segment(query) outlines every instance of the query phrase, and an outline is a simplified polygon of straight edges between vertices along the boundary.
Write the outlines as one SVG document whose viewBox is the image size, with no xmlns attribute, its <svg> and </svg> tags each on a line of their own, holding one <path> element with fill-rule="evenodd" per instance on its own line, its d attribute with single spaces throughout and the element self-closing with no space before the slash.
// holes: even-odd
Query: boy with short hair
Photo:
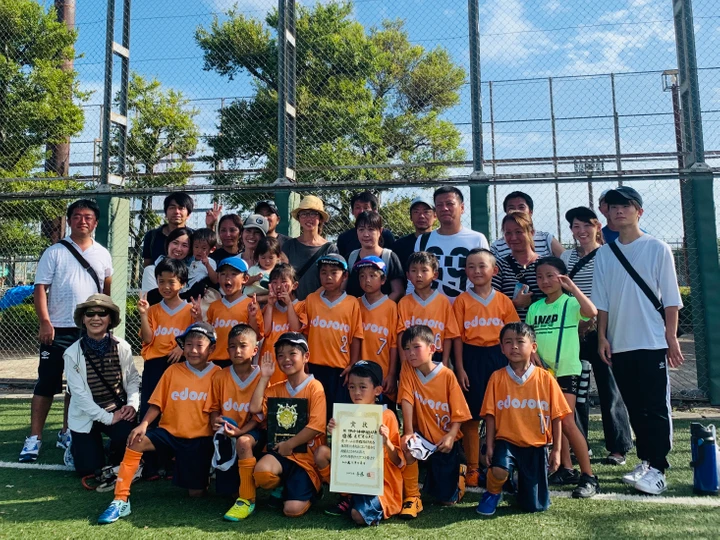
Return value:
<svg viewBox="0 0 720 540">
<path fill-rule="evenodd" d="M 428 457 L 428 471 L 423 490 L 437 498 L 445 506 L 454 505 L 462 499 L 465 489 L 465 479 L 461 474 L 460 425 L 472 418 L 453 372 L 441 363 L 433 362 L 435 336 L 429 326 L 418 325 L 407 328 L 402 337 L 402 345 L 408 365 L 401 371 L 398 398 L 401 404 L 403 416 L 403 429 L 402 446 L 407 464 L 406 472 L 403 476 L 405 492 L 401 517 L 414 519 L 423 508 L 418 485 L 418 464 L 408 445 L 419 436 L 436 446 L 436 450 Z"/>
<path fill-rule="evenodd" d="M 188 280 L 188 268 L 182 261 L 166 258 L 156 264 L 154 273 L 158 284 L 158 290 L 163 299 L 160 303 L 150 306 L 144 293 L 140 298 L 137 307 L 141 322 L 140 335 L 143 343 L 141 354 L 144 360 L 141 395 L 140 418 L 144 417 L 148 409 L 148 402 L 160 379 L 170 364 L 176 363 L 182 359 L 182 350 L 176 342 L 176 337 L 185 331 L 193 322 L 190 305 L 180 298 L 179 293 Z"/>
<path fill-rule="evenodd" d="M 463 445 L 467 459 L 466 484 L 471 487 L 478 486 L 480 475 L 480 444 L 479 433 L 480 411 L 488 381 L 493 372 L 507 365 L 507 361 L 500 348 L 500 331 L 505 324 L 520 321 L 512 300 L 492 287 L 492 278 L 498 271 L 495 257 L 488 249 L 477 248 L 470 251 L 466 258 L 465 272 L 472 286 L 458 297 L 453 305 L 461 336 L 454 341 L 456 363 L 455 372 L 473 418 L 462 425 Z"/>
<path fill-rule="evenodd" d="M 429 252 L 414 252 L 408 260 L 408 267 L 407 278 L 414 288 L 412 292 L 401 299 L 398 304 L 398 313 L 397 340 L 398 344 L 402 343 L 403 334 L 410 326 L 423 325 L 430 327 L 435 337 L 434 346 L 437 353 L 436 361 L 441 361 L 447 367 L 453 350 L 452 343 L 454 339 L 460 337 L 460 333 L 451 304 L 447 297 L 431 287 L 438 276 L 439 268 L 437 258 Z M 399 350 L 400 360 L 405 357 L 401 346 Z"/>
<path fill-rule="evenodd" d="M 353 267 L 358 273 L 359 284 L 365 294 L 360 298 L 360 310 L 364 328 L 364 337 L 361 350 L 361 358 L 374 361 L 381 367 L 383 375 L 381 382 L 383 402 L 394 410 L 396 397 L 398 370 L 397 362 L 396 329 L 398 317 L 397 304 L 380 291 L 387 278 L 385 262 L 379 257 L 370 256 L 360 260 Z"/>
<path fill-rule="evenodd" d="M 354 522 L 360 525 L 377 525 L 381 519 L 387 519 L 400 512 L 402 505 L 402 470 L 405 464 L 400 446 L 399 428 L 396 415 L 386 407 L 383 412 L 383 423 L 380 427 L 379 431 L 383 439 L 384 453 L 383 471 L 384 489 L 381 496 L 354 495 L 344 499 L 338 506 L 344 510 L 348 509 Z M 352 404 L 375 404 L 377 398 L 383 391 L 383 370 L 378 363 L 361 359 L 351 367 L 348 379 L 348 388 Z M 323 444 L 315 453 L 315 458 L 318 468 L 328 474 L 322 479 L 329 484 L 330 476 L 331 449 Z M 331 419 L 327 428 L 330 435 L 335 428 L 335 420 Z"/>
<path fill-rule="evenodd" d="M 210 253 L 215 249 L 217 241 L 217 235 L 213 229 L 205 228 L 200 228 L 192 234 L 192 250 L 193 260 L 189 267 L 188 276 L 188 288 L 191 288 L 201 281 L 206 280 L 214 284 L 218 284 L 217 265 L 216 261 L 209 257 Z"/>
<path fill-rule="evenodd" d="M 500 336 L 502 350 L 510 364 L 491 375 L 483 402 L 481 414 L 486 423 L 487 458 L 491 465 L 487 477 L 487 487 L 476 510 L 481 515 L 490 516 L 494 514 L 502 496 L 502 486 L 517 470 L 518 476 L 516 500 L 523 511 L 534 512 L 547 510 L 550 504 L 547 472 L 552 473 L 559 468 L 562 436 L 562 418 L 569 415 L 571 411 L 554 377 L 547 370 L 533 366 L 531 356 L 537 349 L 534 330 L 528 325 L 519 321 L 503 326 Z M 552 448 L 548 462 L 546 447 L 551 442 Z"/>
<path fill-rule="evenodd" d="M 217 300 L 210 305 L 207 311 L 207 320 L 215 329 L 217 333 L 217 346 L 209 359 L 222 368 L 229 367 L 232 363 L 228 356 L 228 336 L 232 327 L 240 323 L 249 324 L 257 334 L 259 340 L 263 337 L 264 329 L 263 318 L 256 300 L 254 296 L 249 298 L 242 293 L 243 287 L 247 279 L 248 266 L 240 256 L 234 256 L 223 259 L 218 266 L 218 276 L 219 284 L 225 294 L 223 298 Z M 199 300 L 193 300 L 192 312 L 196 321 L 202 320 L 202 312 Z"/>
<path fill-rule="evenodd" d="M 299 517 L 305 514 L 320 492 L 321 486 L 320 472 L 316 468 L 313 454 L 316 448 L 324 443 L 326 426 L 326 406 L 323 387 L 314 377 L 304 371 L 310 357 L 308 343 L 304 335 L 296 332 L 288 332 L 281 335 L 275 344 L 277 365 L 285 374 L 288 380 L 267 386 L 276 368 L 276 362 L 268 352 L 263 355 L 260 368 L 261 375 L 250 405 L 250 413 L 258 415 L 259 420 L 265 420 L 268 409 L 267 398 L 290 398 L 307 399 L 308 422 L 300 432 L 289 440 L 279 443 L 258 461 L 255 467 L 254 476 L 256 485 L 264 489 L 272 490 L 283 484 L 283 513 L 289 517 Z M 305 452 L 294 451 L 297 447 L 306 444 L 307 448 Z"/>
<path fill-rule="evenodd" d="M 333 402 L 347 403 L 348 399 L 347 390 L 345 386 L 347 375 L 351 366 L 360 359 L 360 352 L 364 334 L 358 299 L 344 293 L 343 285 L 348 276 L 348 267 L 344 258 L 336 254 L 320 256 L 317 263 L 322 289 L 309 295 L 305 301 L 305 311 L 308 323 L 305 331 L 312 354 L 309 370 L 322 385 L 325 391 L 327 414 L 331 414 Z"/>
<path fill-rule="evenodd" d="M 219 371 L 213 376 L 212 385 L 204 411 L 210 414 L 210 421 L 213 431 L 217 432 L 222 428 L 225 435 L 236 439 L 237 460 L 226 470 L 216 469 L 216 491 L 220 494 L 233 494 L 238 496 L 236 503 L 224 516 L 225 520 L 235 522 L 248 517 L 255 510 L 255 484 L 253 478 L 253 472 L 256 461 L 254 450 L 264 437 L 259 427 L 259 423 L 249 412 L 250 402 L 260 379 L 260 370 L 258 366 L 253 366 L 252 361 L 258 350 L 257 334 L 249 325 L 242 323 L 232 328 L 228 337 L 228 354 L 232 363 L 231 367 Z"/>
<path fill-rule="evenodd" d="M 174 485 L 188 489 L 191 497 L 201 496 L 207 491 L 209 466 L 213 450 L 209 416 L 204 410 L 205 402 L 210 391 L 213 373 L 220 368 L 208 362 L 216 342 L 215 330 L 206 323 L 200 322 L 189 326 L 184 333 L 176 338 L 179 346 L 183 349 L 186 362 L 174 364 L 166 371 L 149 401 L 150 406 L 141 423 L 131 432 L 125 454 L 119 470 L 114 492 L 114 500 L 98 519 L 98 524 L 110 524 L 131 513 L 129 497 L 132 480 L 139 467 L 144 452 L 159 451 L 172 451 L 175 455 Z M 148 427 L 160 416 L 159 426 L 148 431 Z"/>
<path fill-rule="evenodd" d="M 267 352 L 274 358 L 275 354 L 274 346 L 279 337 L 285 332 L 301 332 L 308 324 L 303 302 L 296 299 L 295 294 L 298 284 L 294 267 L 287 263 L 279 263 L 270 274 L 269 293 L 268 302 L 264 309 L 263 316 L 265 328 L 265 335 L 261 351 L 261 355 Z M 269 384 L 286 380 L 285 374 L 277 368 Z"/>
</svg>

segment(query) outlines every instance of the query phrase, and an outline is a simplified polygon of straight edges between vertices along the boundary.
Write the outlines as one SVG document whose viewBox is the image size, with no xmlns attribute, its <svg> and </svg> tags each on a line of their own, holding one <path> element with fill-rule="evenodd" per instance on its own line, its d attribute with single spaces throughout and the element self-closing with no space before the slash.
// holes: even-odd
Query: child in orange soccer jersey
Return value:
<svg viewBox="0 0 720 540">
<path fill-rule="evenodd" d="M 258 350 L 257 336 L 254 330 L 248 325 L 242 323 L 233 327 L 228 338 L 228 353 L 233 364 L 230 368 L 221 370 L 213 376 L 212 387 L 204 410 L 210 414 L 210 422 L 218 440 L 224 436 L 236 439 L 237 459 L 228 467 L 215 467 L 216 483 L 216 492 L 223 495 L 230 494 L 238 496 L 237 501 L 225 515 L 224 519 L 234 522 L 247 518 L 255 509 L 255 486 L 253 478 L 253 472 L 256 461 L 254 450 L 263 444 L 265 437 L 258 421 L 250 413 L 249 407 L 252 397 L 260 379 L 260 368 L 252 365 L 252 361 Z M 223 434 L 217 434 L 222 427 Z"/>
<path fill-rule="evenodd" d="M 382 395 L 383 403 L 387 405 L 394 411 L 397 385 L 397 369 L 396 326 L 398 318 L 397 304 L 386 295 L 382 293 L 381 288 L 386 280 L 386 265 L 380 257 L 370 256 L 357 262 L 354 266 L 354 271 L 358 272 L 358 278 L 360 286 L 365 293 L 360 299 L 360 308 L 364 329 L 364 337 L 361 350 L 361 358 L 374 361 L 382 368 L 383 376 L 381 382 L 383 390 Z"/>
<path fill-rule="evenodd" d="M 320 256 L 317 262 L 322 289 L 309 295 L 304 302 L 308 325 L 305 331 L 312 354 L 308 369 L 323 386 L 325 393 L 328 418 L 332 411 L 333 403 L 347 403 L 349 398 L 345 384 L 347 375 L 351 366 L 360 359 L 361 346 L 364 335 L 359 303 L 356 298 L 348 295 L 342 289 L 348 275 L 347 263 L 342 256 L 335 254 Z"/>
<path fill-rule="evenodd" d="M 182 349 L 176 344 L 176 339 L 193 321 L 191 306 L 179 297 L 179 293 L 188 280 L 188 270 L 183 261 L 165 258 L 156 265 L 155 272 L 159 293 L 163 299 L 160 303 L 150 306 L 144 293 L 137 304 L 141 325 L 139 334 L 143 343 L 141 354 L 144 360 L 144 367 L 142 377 L 141 400 L 139 414 L 142 419 L 148 408 L 148 402 L 160 379 L 170 364 L 176 363 L 182 359 Z"/>
<path fill-rule="evenodd" d="M 298 301 L 295 297 L 295 292 L 298 286 L 295 270 L 289 263 L 278 263 L 270 273 L 269 294 L 268 301 L 263 314 L 265 329 L 265 338 L 262 345 L 261 356 L 267 352 L 275 357 L 274 345 L 279 337 L 285 332 L 302 332 L 307 323 L 307 319 L 304 308 L 304 302 Z M 269 384 L 286 380 L 286 376 L 280 369 L 276 369 Z"/>
<path fill-rule="evenodd" d="M 194 323 L 176 340 L 183 350 L 187 362 L 174 364 L 167 369 L 149 401 L 150 406 L 141 423 L 131 432 L 115 485 L 114 500 L 98 519 L 99 524 L 112 523 L 131 513 L 129 497 L 132 480 L 139 467 L 143 452 L 162 451 L 173 451 L 176 457 L 173 483 L 188 490 L 191 497 L 202 496 L 207 490 L 210 461 L 213 453 L 212 432 L 208 415 L 203 409 L 211 388 L 212 374 L 220 368 L 207 362 L 216 342 L 215 330 L 206 323 Z M 148 426 L 161 416 L 159 426 L 148 431 Z"/>
<path fill-rule="evenodd" d="M 229 367 L 232 363 L 228 356 L 228 335 L 232 327 L 240 323 L 248 324 L 256 331 L 259 340 L 263 337 L 264 327 L 262 315 L 255 297 L 249 298 L 242 293 L 243 287 L 247 279 L 248 266 L 240 256 L 234 256 L 223 259 L 218 266 L 218 276 L 219 284 L 225 294 L 223 298 L 217 300 L 210 305 L 207 311 L 207 321 L 215 328 L 217 335 L 217 346 L 209 359 L 222 368 Z M 199 301 L 193 301 L 192 312 L 196 321 L 201 320 L 202 315 Z"/>
<path fill-rule="evenodd" d="M 401 371 L 398 392 L 398 400 L 401 404 L 403 416 L 403 428 L 402 447 L 407 464 L 403 478 L 405 491 L 401 517 L 414 518 L 423 510 L 418 483 L 418 464 L 407 444 L 416 442 L 418 435 L 436 446 L 436 450 L 428 457 L 428 471 L 423 490 L 437 499 L 444 505 L 453 505 L 463 498 L 466 480 L 461 472 L 460 424 L 472 418 L 453 372 L 441 363 L 433 362 L 435 336 L 430 328 L 424 325 L 409 327 L 403 334 L 402 343 L 408 365 Z"/>
<path fill-rule="evenodd" d="M 401 470 L 405 465 L 400 445 L 399 426 L 395 414 L 386 407 L 383 413 L 383 423 L 380 427 L 379 431 L 383 439 L 384 451 L 383 473 L 384 487 L 383 494 L 379 496 L 359 495 L 345 496 L 338 505 L 336 512 L 325 511 L 335 516 L 349 513 L 354 522 L 360 525 L 377 525 L 381 519 L 387 519 L 400 512 L 402 505 L 402 477 Z M 348 379 L 348 388 L 352 404 L 374 404 L 382 391 L 383 370 L 376 362 L 361 360 L 352 366 Z M 331 453 L 330 447 L 322 445 L 316 452 L 315 457 L 318 468 L 328 474 L 324 481 L 329 484 Z M 332 433 L 336 423 L 332 418 L 328 425 L 328 432 Z"/>
<path fill-rule="evenodd" d="M 453 307 L 460 329 L 461 337 L 455 340 L 456 354 L 455 373 L 464 394 L 473 418 L 462 426 L 464 448 L 467 460 L 466 484 L 474 488 L 478 485 L 480 474 L 479 468 L 480 448 L 479 432 L 480 410 L 489 378 L 493 372 L 506 366 L 507 361 L 500 348 L 500 332 L 505 324 L 520 321 L 511 299 L 492 288 L 492 279 L 498 270 L 495 257 L 490 251 L 482 248 L 475 248 L 467 254 L 465 273 L 473 286 L 456 299 Z"/>
<path fill-rule="evenodd" d="M 500 336 L 502 350 L 509 362 L 508 366 L 493 373 L 487 387 L 481 413 L 486 423 L 487 458 L 490 464 L 487 477 L 487 489 L 476 509 L 477 513 L 487 516 L 493 515 L 502 496 L 502 487 L 517 469 L 518 477 L 516 500 L 522 509 L 529 512 L 545 511 L 550 505 L 547 474 L 559 469 L 562 433 L 562 418 L 572 413 L 556 381 L 549 372 L 532 364 L 531 357 L 537 349 L 534 330 L 524 323 L 516 322 L 506 325 L 502 330 Z M 549 470 L 546 445 L 553 444 L 549 459 Z"/>
<path fill-rule="evenodd" d="M 267 398 L 295 398 L 307 400 L 308 421 L 304 428 L 292 438 L 278 444 L 258 461 L 254 471 L 255 484 L 259 487 L 270 490 L 284 484 L 282 497 L 284 514 L 289 517 L 299 517 L 306 513 L 320 492 L 321 486 L 321 474 L 327 475 L 330 471 L 317 471 L 313 453 L 325 440 L 326 421 L 325 398 L 322 386 L 313 376 L 305 373 L 305 368 L 309 358 L 308 344 L 304 334 L 289 332 L 280 336 L 275 345 L 277 363 L 268 352 L 263 355 L 261 363 L 261 377 L 251 401 L 250 411 L 262 420 L 267 416 Z M 287 375 L 287 380 L 268 387 L 269 381 L 277 365 Z M 305 452 L 298 452 L 293 449 L 304 444 L 308 446 Z"/>
<path fill-rule="evenodd" d="M 433 254 L 426 252 L 415 252 L 409 257 L 407 277 L 414 287 L 413 291 L 402 298 L 398 304 L 398 313 L 397 340 L 398 344 L 402 343 L 402 333 L 411 326 L 422 325 L 428 326 L 434 333 L 434 347 L 436 351 L 435 361 L 441 361 L 447 367 L 453 350 L 452 343 L 460 334 L 451 303 L 446 296 L 432 288 L 433 283 L 438 277 L 438 264 L 437 259 Z M 402 346 L 399 350 L 401 362 L 404 357 Z"/>
</svg>

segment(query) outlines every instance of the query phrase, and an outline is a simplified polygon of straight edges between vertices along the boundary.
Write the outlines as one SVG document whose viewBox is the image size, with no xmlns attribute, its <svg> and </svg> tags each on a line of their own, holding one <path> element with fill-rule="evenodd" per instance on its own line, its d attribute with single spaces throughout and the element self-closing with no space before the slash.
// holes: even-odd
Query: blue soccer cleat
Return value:
<svg viewBox="0 0 720 540">
<path fill-rule="evenodd" d="M 500 502 L 502 498 L 502 493 L 497 494 L 493 494 L 487 491 L 483 493 L 481 500 L 476 508 L 476 512 L 481 515 L 486 516 L 491 516 L 495 514 L 497 507 Z"/>
<path fill-rule="evenodd" d="M 98 524 L 108 524 L 116 522 L 120 518 L 128 516 L 131 512 L 131 508 L 129 500 L 127 502 L 120 500 L 113 500 L 109 507 L 98 517 Z"/>
</svg>

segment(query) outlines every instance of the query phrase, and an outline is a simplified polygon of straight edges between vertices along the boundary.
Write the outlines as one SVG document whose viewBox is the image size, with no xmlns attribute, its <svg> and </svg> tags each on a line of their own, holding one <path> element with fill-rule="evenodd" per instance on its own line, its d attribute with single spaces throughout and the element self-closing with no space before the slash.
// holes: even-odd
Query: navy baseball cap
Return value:
<svg viewBox="0 0 720 540">
<path fill-rule="evenodd" d="M 634 189 L 628 186 L 621 186 L 608 191 L 605 196 L 605 201 L 608 205 L 617 204 L 626 204 L 628 201 L 637 203 L 641 209 L 643 205 L 643 200 L 640 194 Z"/>
<path fill-rule="evenodd" d="M 286 332 L 281 335 L 275 343 L 274 347 L 276 351 L 281 346 L 285 344 L 291 344 L 302 348 L 305 352 L 309 352 L 309 346 L 306 338 L 304 334 L 297 332 Z"/>
<path fill-rule="evenodd" d="M 276 203 L 271 200 L 264 200 L 257 202 L 254 208 L 254 214 L 260 214 L 259 210 L 265 207 L 269 209 L 273 214 L 279 215 L 278 209 Z"/>
<path fill-rule="evenodd" d="M 246 273 L 248 272 L 248 267 L 246 262 L 239 256 L 232 256 L 221 260 L 221 261 L 217 266 L 217 271 L 220 271 L 223 266 L 229 266 L 241 272 Z"/>
<path fill-rule="evenodd" d="M 576 218 L 584 222 L 588 222 L 592 219 L 598 220 L 596 213 L 589 208 L 581 206 L 571 209 L 566 212 L 565 217 L 569 224 L 572 225 L 574 220 Z"/>
<path fill-rule="evenodd" d="M 374 268 L 380 271 L 384 274 L 386 274 L 386 265 L 384 261 L 379 257 L 375 256 L 368 256 L 356 262 L 353 268 L 354 270 L 358 270 L 362 268 Z"/>
<path fill-rule="evenodd" d="M 365 360 L 358 360 L 351 368 L 349 375 L 366 376 L 362 371 L 370 372 L 369 373 L 374 385 L 377 386 L 382 386 L 383 376 L 382 368 L 376 362 Z"/>
<path fill-rule="evenodd" d="M 338 254 L 329 254 L 320 257 L 316 263 L 318 267 L 324 264 L 329 265 L 339 266 L 342 270 L 346 271 L 348 270 L 348 266 L 345 258 Z"/>
<path fill-rule="evenodd" d="M 216 334 L 213 326 L 205 322 L 198 322 L 191 325 L 180 335 L 176 337 L 176 341 L 179 347 L 183 350 L 186 337 L 191 333 L 197 333 L 206 336 L 212 344 L 216 344 Z"/>
</svg>

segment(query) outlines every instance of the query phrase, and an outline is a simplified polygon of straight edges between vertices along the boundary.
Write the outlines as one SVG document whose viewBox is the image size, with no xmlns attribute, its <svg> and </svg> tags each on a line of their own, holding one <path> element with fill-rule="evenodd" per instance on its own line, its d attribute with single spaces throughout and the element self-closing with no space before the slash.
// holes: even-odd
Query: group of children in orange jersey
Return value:
<svg viewBox="0 0 720 540">
<path fill-rule="evenodd" d="M 332 412 L 334 403 L 385 404 L 381 433 L 384 447 L 384 490 L 382 496 L 342 495 L 327 513 L 347 516 L 360 525 L 373 525 L 394 515 L 413 519 L 423 510 L 419 479 L 419 461 L 427 464 L 422 493 L 447 506 L 460 502 L 467 486 L 487 486 L 476 512 L 492 516 L 504 489 L 516 492 L 518 505 L 525 511 L 542 511 L 549 507 L 548 476 L 569 463 L 566 435 L 583 470 L 573 497 L 585 498 L 600 491 L 590 468 L 587 445 L 575 424 L 565 390 L 555 379 L 567 362 L 553 347 L 539 351 L 532 327 L 520 322 L 511 300 L 491 287 L 497 269 L 495 257 L 486 249 L 474 249 L 467 255 L 465 272 L 472 286 L 452 303 L 432 287 L 439 274 L 436 257 L 424 251 L 411 254 L 406 275 L 414 289 L 396 304 L 380 291 L 386 279 L 385 263 L 378 257 L 367 257 L 354 264 L 364 295 L 358 299 L 343 292 L 349 269 L 344 258 L 332 253 L 317 259 L 321 288 L 300 302 L 293 296 L 297 283 L 293 266 L 279 262 L 270 273 L 266 306 L 243 294 L 249 268 L 239 256 L 226 258 L 217 264 L 217 279 L 224 296 L 210 305 L 205 315 L 199 302 L 184 303 L 178 295 L 188 278 L 186 266 L 166 258 L 154 268 L 162 301 L 151 308 L 143 298 L 139 303 L 144 364 L 140 424 L 132 431 L 116 481 L 114 500 L 97 521 L 108 524 L 130 514 L 130 488 L 145 453 L 172 453 L 175 460 L 173 482 L 198 497 L 207 491 L 212 462 L 217 492 L 238 499 L 223 517 L 231 522 L 248 518 L 255 510 L 257 488 L 271 491 L 270 502 L 292 518 L 305 514 L 329 482 L 332 464 L 326 436 L 335 428 Z M 594 316 L 594 307 L 551 260 L 538 264 L 539 283 L 549 291 L 545 306 L 565 301 L 563 312 L 568 342 L 580 319 Z M 291 439 L 268 448 L 265 431 L 269 397 L 307 399 L 307 425 Z M 544 306 L 532 307 L 542 321 Z M 485 422 L 483 451 L 480 419 Z M 563 295 L 563 287 L 574 295 Z"/>
</svg>

